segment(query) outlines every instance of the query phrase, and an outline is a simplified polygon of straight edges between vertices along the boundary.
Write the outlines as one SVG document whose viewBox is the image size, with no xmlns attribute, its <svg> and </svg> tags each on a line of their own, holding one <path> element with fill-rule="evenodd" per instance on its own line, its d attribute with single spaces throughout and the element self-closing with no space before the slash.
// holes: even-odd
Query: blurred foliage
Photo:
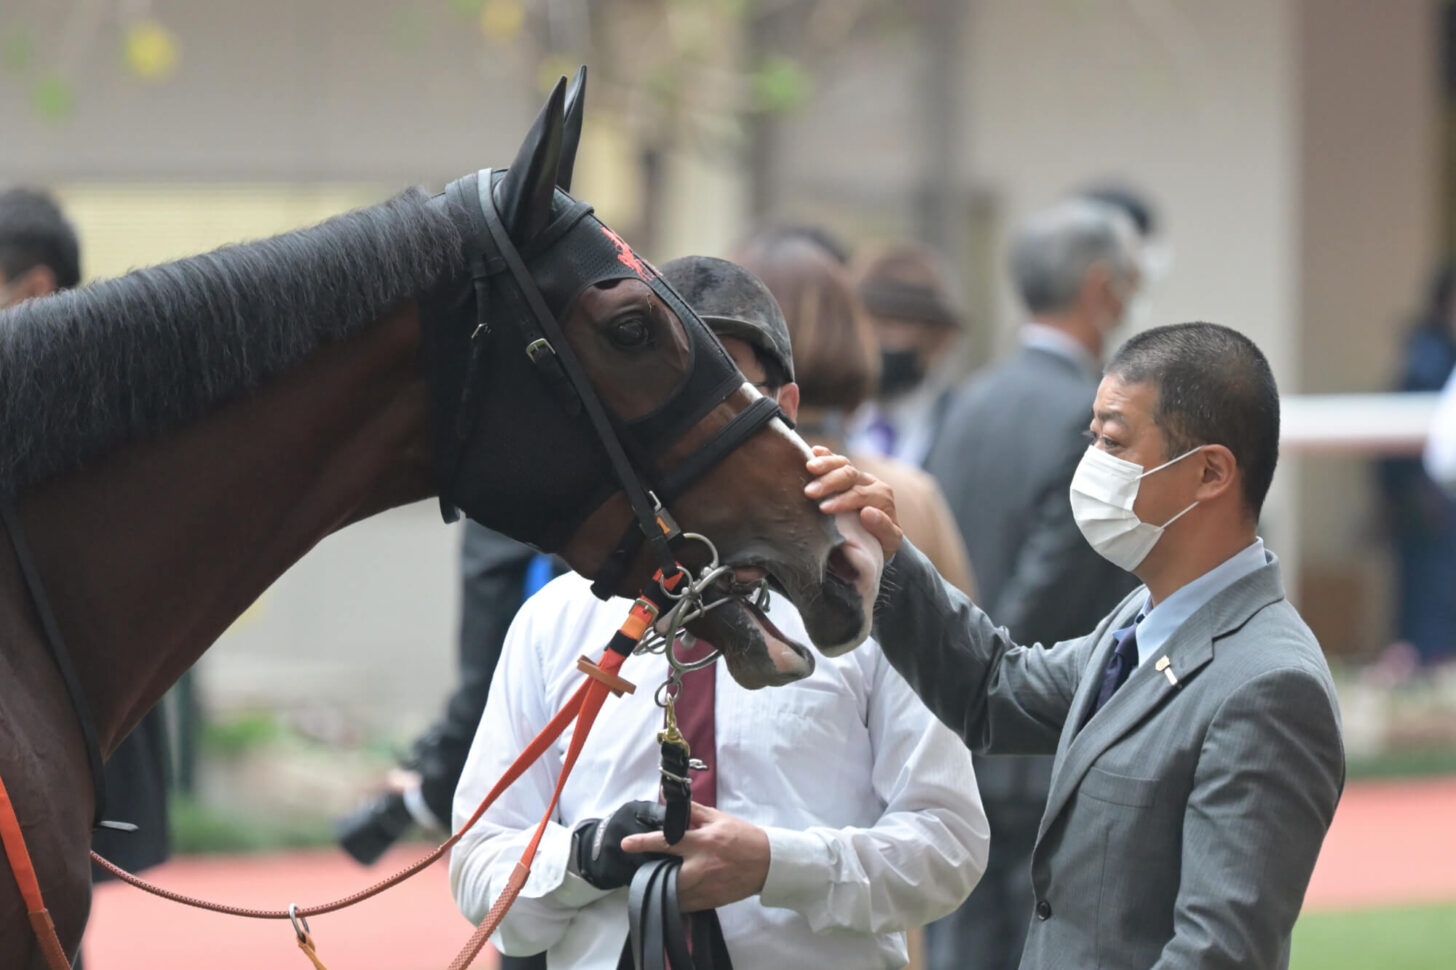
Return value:
<svg viewBox="0 0 1456 970">
<path fill-rule="evenodd" d="M 768 55 L 759 62 L 752 76 L 753 106 L 756 110 L 772 113 L 785 113 L 796 109 L 808 99 L 812 92 L 812 80 L 800 62 L 777 55 Z"/>
<path fill-rule="evenodd" d="M 1456 965 L 1456 902 L 1437 905 L 1302 914 L 1294 928 L 1290 964 L 1291 970 L 1429 970 Z"/>
<path fill-rule="evenodd" d="M 262 816 L 204 804 L 191 797 L 175 794 L 168 803 L 174 854 L 252 853 L 295 848 L 313 848 L 331 846 L 335 841 L 332 820 L 322 816 L 282 815 L 275 813 Z"/>
<path fill-rule="evenodd" d="M 225 720 L 208 720 L 201 726 L 200 747 L 205 754 L 222 758 L 236 758 L 252 750 L 273 744 L 284 738 L 289 732 L 275 713 L 260 711 L 241 714 Z"/>
<path fill-rule="evenodd" d="M 33 85 L 31 101 L 34 112 L 43 119 L 50 121 L 61 121 L 70 117 L 74 111 L 76 98 L 74 89 L 70 81 L 60 75 L 48 74 L 38 79 Z"/>
<path fill-rule="evenodd" d="M 0 38 L 0 68 L 10 73 L 24 73 L 30 69 L 35 59 L 34 41 L 24 27 L 8 27 Z"/>
<path fill-rule="evenodd" d="M 119 53 L 117 64 L 121 71 L 148 82 L 159 83 L 173 79 L 181 62 L 182 40 L 157 18 L 145 15 L 146 7 L 115 0 L 111 7 L 72 0 L 60 34 L 44 43 L 37 40 L 31 25 L 20 19 L 0 21 L 0 69 L 28 84 L 32 113 L 46 122 L 63 122 L 73 118 L 78 101 L 85 95 L 78 85 L 83 66 L 96 62 L 98 46 L 115 45 Z"/>
<path fill-rule="evenodd" d="M 1351 779 L 1370 779 L 1451 775 L 1456 775 L 1456 749 L 1448 745 L 1431 745 L 1427 746 L 1405 747 L 1376 754 L 1350 757 L 1347 762 L 1347 776 Z"/>
<path fill-rule="evenodd" d="M 898 42 L 928 4 L 955 0 L 644 0 L 447 0 L 446 9 L 457 18 L 476 21 L 486 45 L 524 60 L 538 89 L 546 88 L 584 62 L 591 67 L 593 114 L 609 116 L 646 150 L 684 148 L 711 155 L 740 151 L 747 145 L 746 128 L 757 120 L 799 111 L 813 94 L 816 78 L 833 67 L 848 42 L 870 36 Z"/>
<path fill-rule="evenodd" d="M 399 51 L 422 55 L 439 31 L 469 24 L 485 46 L 521 63 L 537 86 L 547 86 L 582 62 L 591 66 L 594 112 L 608 116 L 646 149 L 685 148 L 707 154 L 741 151 L 748 143 L 745 132 L 756 120 L 799 111 L 813 94 L 816 78 L 833 66 L 849 41 L 878 36 L 895 43 L 931 5 L 957 0 L 512 0 L 419 0 L 397 6 L 386 29 L 387 40 Z M 81 65 L 93 63 L 96 45 L 118 44 L 122 72 L 154 84 L 178 77 L 187 39 L 142 6 L 109 0 L 100 9 L 86 0 L 69 0 L 63 35 L 41 45 L 23 23 L 0 23 L 0 69 L 26 79 L 36 115 L 51 122 L 69 119 L 86 91 L 77 88 Z"/>
<path fill-rule="evenodd" d="M 479 9 L 479 23 L 481 32 L 487 41 L 498 44 L 508 44 L 517 39 L 525 23 L 526 11 L 522 0 L 484 0 Z"/>
<path fill-rule="evenodd" d="M 147 81 L 161 81 L 171 77 L 176 70 L 180 55 L 180 46 L 174 34 L 159 22 L 149 19 L 144 19 L 128 27 L 123 36 L 123 55 L 126 65 L 133 74 Z"/>
</svg>

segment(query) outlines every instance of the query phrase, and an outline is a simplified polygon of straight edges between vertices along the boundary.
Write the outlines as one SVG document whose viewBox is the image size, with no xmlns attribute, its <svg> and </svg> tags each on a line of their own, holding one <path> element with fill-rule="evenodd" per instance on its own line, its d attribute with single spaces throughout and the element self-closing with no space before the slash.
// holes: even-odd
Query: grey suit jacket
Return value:
<svg viewBox="0 0 1456 970">
<path fill-rule="evenodd" d="M 1290 933 L 1344 782 L 1344 758 L 1334 686 L 1319 644 L 1284 595 L 1277 558 L 1214 597 L 1169 638 L 1165 651 L 1176 685 L 1152 661 L 1137 668 L 1116 695 L 1079 731 L 1113 647 L 1113 632 L 1133 621 L 1146 593 L 1136 590 L 1088 635 L 1046 648 L 1020 646 L 943 580 L 908 543 L 888 565 L 874 631 L 887 656 L 931 709 L 977 752 L 1056 753 L 1052 787 L 1033 858 L 1032 875 L 1037 904 L 1021 966 L 1025 970 L 1280 968 L 1288 966 Z"/>
<path fill-rule="evenodd" d="M 1074 520 L 1067 494 L 1073 473 L 1088 445 L 1086 434 L 1099 378 L 1067 358 L 1041 348 L 1023 346 L 1004 362 L 973 377 L 953 399 L 925 467 L 939 481 L 961 531 L 977 579 L 978 603 L 1019 642 L 1053 643 L 1085 633 L 1138 584 L 1135 578 L 1098 555 L 1086 542 Z M 989 758 L 977 762 L 978 785 L 989 809 L 1001 817 L 1013 811 L 1031 821 L 1041 813 L 1049 783 L 1050 761 L 1037 758 Z"/>
</svg>

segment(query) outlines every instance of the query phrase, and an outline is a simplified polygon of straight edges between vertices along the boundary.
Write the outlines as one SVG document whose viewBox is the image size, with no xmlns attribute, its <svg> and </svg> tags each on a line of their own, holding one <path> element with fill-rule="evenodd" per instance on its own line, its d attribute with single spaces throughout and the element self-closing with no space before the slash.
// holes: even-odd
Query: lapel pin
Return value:
<svg viewBox="0 0 1456 970">
<path fill-rule="evenodd" d="M 1155 663 L 1155 669 L 1162 672 L 1166 677 L 1171 686 L 1178 687 L 1178 680 L 1171 668 L 1171 662 L 1168 656 L 1164 655 Z"/>
</svg>

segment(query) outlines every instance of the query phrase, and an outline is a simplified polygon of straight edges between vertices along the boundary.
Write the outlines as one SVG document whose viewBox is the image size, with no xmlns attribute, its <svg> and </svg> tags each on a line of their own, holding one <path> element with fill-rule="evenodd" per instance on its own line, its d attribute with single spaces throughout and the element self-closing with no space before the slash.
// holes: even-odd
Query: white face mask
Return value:
<svg viewBox="0 0 1456 970">
<path fill-rule="evenodd" d="M 1170 466 L 1205 447 L 1199 446 L 1161 465 L 1146 471 L 1138 464 L 1118 458 L 1094 446 L 1090 446 L 1078 466 L 1070 486 L 1070 500 L 1076 524 L 1092 548 L 1112 563 L 1130 572 L 1139 566 L 1161 537 L 1165 529 L 1197 505 L 1197 500 L 1160 526 L 1142 522 L 1133 511 L 1141 479 Z"/>
</svg>

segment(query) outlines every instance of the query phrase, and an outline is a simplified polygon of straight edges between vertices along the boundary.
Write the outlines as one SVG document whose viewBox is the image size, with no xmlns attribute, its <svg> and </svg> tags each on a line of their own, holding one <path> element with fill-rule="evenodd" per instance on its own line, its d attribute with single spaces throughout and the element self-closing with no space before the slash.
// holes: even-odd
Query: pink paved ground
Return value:
<svg viewBox="0 0 1456 970">
<path fill-rule="evenodd" d="M 1346 791 L 1318 864 L 1306 899 L 1307 910 L 1338 909 L 1456 900 L 1456 778 L 1352 785 Z M 242 920 L 186 909 L 115 883 L 98 888 L 86 946 L 88 970 L 274 970 L 312 970 L 297 949 L 287 924 Z M 445 865 L 440 863 L 399 887 L 354 908 L 310 921 L 321 957 L 331 970 L 443 970 L 472 929 L 457 912 L 449 893 Z M 420 848 L 395 850 L 376 868 L 364 871 L 337 852 L 300 852 L 269 856 L 185 858 L 151 872 L 155 881 L 177 890 L 237 904 L 273 908 L 295 901 L 310 903 L 344 895 L 417 858 Z M 475 966 L 493 969 L 495 959 L 487 952 Z"/>
<path fill-rule="evenodd" d="M 313 970 L 297 947 L 289 923 L 240 919 L 187 908 L 146 894 L 123 884 L 109 883 L 97 888 L 84 948 L 87 970 Z M 444 970 L 474 929 L 458 912 L 449 891 L 446 864 L 442 861 L 402 884 L 352 908 L 309 920 L 319 956 L 330 970 Z M 293 852 L 279 855 L 186 857 L 147 872 L 149 879 L 170 889 L 223 902 L 259 908 L 284 908 L 289 902 L 319 903 L 347 895 L 395 871 L 423 855 L 427 847 L 412 846 L 390 852 L 376 866 L 365 870 L 338 851 Z M 496 961 L 489 946 L 473 967 L 494 970 Z"/>
<path fill-rule="evenodd" d="M 1370 782 L 1348 785 L 1319 858 L 1306 899 L 1306 909 L 1343 909 L 1430 902 L 1456 902 L 1456 777 L 1411 781 Z"/>
</svg>

